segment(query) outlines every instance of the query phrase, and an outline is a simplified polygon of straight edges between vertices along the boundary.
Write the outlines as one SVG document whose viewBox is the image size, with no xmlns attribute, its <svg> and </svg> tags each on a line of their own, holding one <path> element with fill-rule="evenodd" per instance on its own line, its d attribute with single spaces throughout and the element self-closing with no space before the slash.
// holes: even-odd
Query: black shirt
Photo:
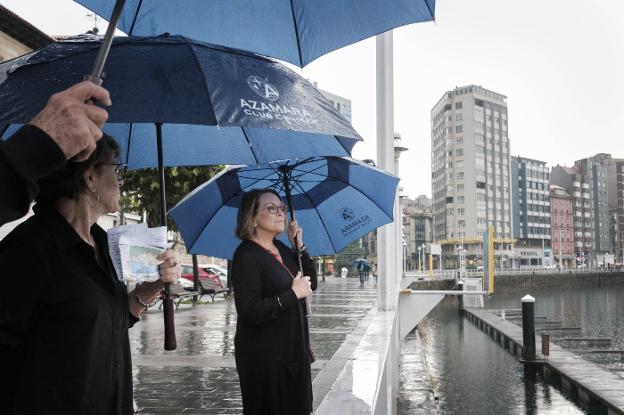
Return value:
<svg viewBox="0 0 624 415">
<path fill-rule="evenodd" d="M 62 215 L 52 208 L 35 205 L 35 215 L 19 226 L 0 243 L 0 269 L 2 273 L 2 288 L 0 292 L 0 362 L 2 370 L 0 385 L 0 414 L 132 414 L 132 382 L 128 327 L 137 320 L 129 314 L 126 285 L 118 280 L 108 253 L 106 233 L 96 224 L 90 229 L 104 262 L 101 267 L 96 261 L 94 249 L 83 241 Z"/>
<path fill-rule="evenodd" d="M 50 136 L 40 129 L 31 125 L 25 125 L 5 142 L 0 141 L 0 224 L 16 219 L 26 214 L 31 203 L 38 191 L 37 180 L 63 167 L 66 163 L 65 157 L 62 151 Z"/>
</svg>

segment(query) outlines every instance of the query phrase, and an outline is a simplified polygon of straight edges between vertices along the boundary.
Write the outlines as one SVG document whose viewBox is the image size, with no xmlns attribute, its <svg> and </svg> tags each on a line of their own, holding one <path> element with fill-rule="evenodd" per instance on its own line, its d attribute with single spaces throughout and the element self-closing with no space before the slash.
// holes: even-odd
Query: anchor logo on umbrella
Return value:
<svg viewBox="0 0 624 415">
<path fill-rule="evenodd" d="M 252 75 L 247 78 L 247 82 L 250 88 L 258 95 L 268 100 L 273 101 L 277 100 L 280 96 L 279 92 L 276 87 L 269 83 L 268 81 L 264 80 L 257 76 Z"/>
<path fill-rule="evenodd" d="M 344 207 L 346 208 L 342 208 L 341 212 L 342 216 L 345 221 L 349 221 L 354 219 L 354 214 L 352 210 L 348 208 Z"/>
</svg>

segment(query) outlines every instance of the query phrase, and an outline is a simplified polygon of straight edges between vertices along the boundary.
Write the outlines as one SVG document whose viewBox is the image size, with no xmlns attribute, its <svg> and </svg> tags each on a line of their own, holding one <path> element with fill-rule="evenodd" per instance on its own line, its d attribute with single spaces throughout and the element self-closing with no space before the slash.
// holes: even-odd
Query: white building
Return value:
<svg viewBox="0 0 624 415">
<path fill-rule="evenodd" d="M 340 114 L 344 116 L 347 121 L 352 122 L 352 107 L 351 100 L 334 94 L 323 90 L 319 88 L 317 88 L 325 98 L 329 100 L 332 105 Z M 318 84 L 314 83 L 315 87 Z"/>
<path fill-rule="evenodd" d="M 495 266 L 506 267 L 511 263 L 511 246 L 513 241 L 510 167 L 510 143 L 508 133 L 508 118 L 506 96 L 490 91 L 479 86 L 469 85 L 446 92 L 431 111 L 431 149 L 434 241 L 442 244 L 444 268 L 459 267 L 459 253 L 463 248 L 468 269 L 482 265 L 482 245 L 483 235 L 489 225 L 493 225 L 495 232 Z"/>
</svg>

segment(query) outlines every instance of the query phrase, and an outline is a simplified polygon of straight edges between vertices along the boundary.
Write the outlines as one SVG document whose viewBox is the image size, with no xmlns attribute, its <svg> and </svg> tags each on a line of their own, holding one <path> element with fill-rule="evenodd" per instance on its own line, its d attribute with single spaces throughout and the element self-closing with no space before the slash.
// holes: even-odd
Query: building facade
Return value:
<svg viewBox="0 0 624 415">
<path fill-rule="evenodd" d="M 624 264 L 624 159 L 609 158 L 607 174 L 608 176 L 608 205 L 611 217 L 611 237 L 613 250 L 616 262 L 620 264 Z"/>
<path fill-rule="evenodd" d="M 317 88 L 325 98 L 329 100 L 333 107 L 351 123 L 352 121 L 352 105 L 351 100 L 345 98 L 324 90 Z M 316 81 L 313 85 L 317 86 Z"/>
<path fill-rule="evenodd" d="M 606 266 L 613 262 L 613 250 L 612 237 L 610 233 L 610 212 L 608 190 L 608 169 L 611 158 L 610 154 L 600 153 L 594 156 L 576 161 L 572 168 L 557 166 L 551 171 L 551 184 L 562 187 L 574 197 L 574 228 L 575 250 L 577 257 L 577 264 L 597 267 Z"/>
<path fill-rule="evenodd" d="M 432 241 L 432 216 L 430 200 L 424 196 L 420 196 L 415 200 L 404 198 L 401 199 L 401 204 L 403 216 L 403 233 L 405 270 L 428 269 L 429 265 L 428 249 L 429 245 Z"/>
<path fill-rule="evenodd" d="M 469 85 L 446 92 L 431 111 L 431 146 L 433 239 L 442 245 L 443 268 L 460 268 L 460 252 L 464 253 L 466 268 L 482 266 L 482 248 L 483 234 L 490 224 L 495 228 L 495 266 L 508 267 L 511 263 L 511 245 L 513 241 L 510 166 L 510 143 L 508 133 L 508 117 L 506 96 L 475 85 Z"/>
<path fill-rule="evenodd" d="M 53 42 L 54 40 L 31 24 L 14 13 L 5 7 L 0 5 L 0 62 L 20 56 L 33 50 L 44 46 L 49 43 Z"/>
<path fill-rule="evenodd" d="M 558 268 L 575 268 L 575 262 L 574 233 L 573 197 L 562 188 L 554 185 L 550 187 L 550 212 L 552 244 L 552 252 L 555 263 Z"/>
<path fill-rule="evenodd" d="M 522 157 L 511 157 L 511 171 L 513 210 L 513 233 L 516 240 L 514 249 L 513 268 L 540 267 L 552 265 L 551 246 L 551 226 L 549 192 L 549 180 L 550 172 L 546 162 Z"/>
</svg>

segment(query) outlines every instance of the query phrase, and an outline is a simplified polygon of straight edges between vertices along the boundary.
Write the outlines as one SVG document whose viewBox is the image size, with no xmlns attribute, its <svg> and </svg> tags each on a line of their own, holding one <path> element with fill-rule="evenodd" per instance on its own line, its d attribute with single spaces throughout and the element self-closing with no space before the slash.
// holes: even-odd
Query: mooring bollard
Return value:
<svg viewBox="0 0 624 415">
<path fill-rule="evenodd" d="M 464 301 L 463 294 L 461 294 L 457 296 L 458 298 L 458 308 L 459 310 L 463 310 L 464 308 Z M 464 282 L 460 280 L 457 284 L 457 291 L 463 291 Z"/>
<path fill-rule="evenodd" d="M 535 300 L 532 296 L 527 295 L 521 299 L 522 305 L 522 318 L 523 340 L 523 347 L 525 363 L 534 362 L 536 358 L 535 341 L 535 312 L 534 308 Z"/>
</svg>

